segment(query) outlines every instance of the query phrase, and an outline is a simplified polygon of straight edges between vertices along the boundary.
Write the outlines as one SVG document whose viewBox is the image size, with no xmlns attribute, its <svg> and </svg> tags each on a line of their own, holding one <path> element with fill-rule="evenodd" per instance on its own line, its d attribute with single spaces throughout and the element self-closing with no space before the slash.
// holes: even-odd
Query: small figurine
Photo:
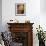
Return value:
<svg viewBox="0 0 46 46">
<path fill-rule="evenodd" d="M 30 20 L 26 20 L 25 23 L 30 23 Z"/>
</svg>

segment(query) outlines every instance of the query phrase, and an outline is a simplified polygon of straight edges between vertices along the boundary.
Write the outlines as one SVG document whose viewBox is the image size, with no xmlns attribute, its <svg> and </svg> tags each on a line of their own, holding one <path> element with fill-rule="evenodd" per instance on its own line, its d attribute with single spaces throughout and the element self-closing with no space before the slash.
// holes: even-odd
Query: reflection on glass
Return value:
<svg viewBox="0 0 46 46">
<path fill-rule="evenodd" d="M 24 4 L 18 4 L 17 7 L 17 14 L 24 14 Z"/>
</svg>

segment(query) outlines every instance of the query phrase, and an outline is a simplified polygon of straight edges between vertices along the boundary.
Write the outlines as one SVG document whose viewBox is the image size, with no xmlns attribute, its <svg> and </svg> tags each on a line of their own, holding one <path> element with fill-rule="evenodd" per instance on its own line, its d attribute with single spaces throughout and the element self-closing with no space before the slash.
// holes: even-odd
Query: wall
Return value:
<svg viewBox="0 0 46 46">
<path fill-rule="evenodd" d="M 5 26 L 7 22 L 11 19 L 15 19 L 19 20 L 19 22 L 23 22 L 27 19 L 31 20 L 29 21 L 35 23 L 39 23 L 40 19 L 39 21 L 40 17 L 39 18 L 40 13 L 40 1 L 39 3 L 40 0 L 39 1 L 35 0 L 36 1 L 32 0 L 31 1 L 29 0 L 22 0 L 24 1 L 20 0 L 16 0 L 18 1 L 12 0 L 3 0 L 2 3 L 2 21 L 4 27 L 5 25 L 4 30 L 5 29 L 4 31 L 8 29 L 5 28 L 7 26 Z M 26 15 L 24 16 L 15 16 L 15 3 L 19 3 L 17 2 L 26 3 Z M 30 12 L 29 13 L 29 11 L 30 11 Z M 20 19 L 18 19 L 18 18 L 19 18 Z M 22 20 L 22 18 L 23 18 L 23 19 Z M 26 18 L 26 19 L 25 20 L 25 18 Z M 38 20 L 38 21 L 37 22 L 37 20 Z"/>
<path fill-rule="evenodd" d="M 46 20 L 45 22 L 46 18 L 46 0 L 40 0 L 40 25 L 42 26 L 44 31 L 46 31 Z"/>
<path fill-rule="evenodd" d="M 46 12 L 46 0 L 40 0 L 40 8 L 41 12 L 45 14 Z"/>
<path fill-rule="evenodd" d="M 0 0 L 0 31 L 2 31 L 2 0 Z"/>
<path fill-rule="evenodd" d="M 30 20 L 31 23 L 34 23 L 34 25 L 33 25 L 33 44 L 34 46 L 38 46 L 38 40 L 36 36 L 36 27 L 38 27 L 39 24 L 41 24 L 42 27 L 43 27 L 44 30 L 46 29 L 45 27 L 46 27 L 46 22 L 45 21 L 46 20 L 46 15 L 45 15 L 41 11 L 42 6 L 40 7 L 40 0 L 2 0 L 2 26 L 3 26 L 3 29 L 2 29 L 3 31 L 7 31 L 8 30 L 8 26 L 7 23 L 9 20 L 11 20 L 11 19 L 16 19 L 19 20 L 19 22 L 25 22 L 25 20 Z M 19 2 L 19 3 L 26 3 L 26 15 L 25 16 L 15 16 L 15 3 L 18 3 Z M 42 4 L 41 4 L 42 5 Z"/>
</svg>

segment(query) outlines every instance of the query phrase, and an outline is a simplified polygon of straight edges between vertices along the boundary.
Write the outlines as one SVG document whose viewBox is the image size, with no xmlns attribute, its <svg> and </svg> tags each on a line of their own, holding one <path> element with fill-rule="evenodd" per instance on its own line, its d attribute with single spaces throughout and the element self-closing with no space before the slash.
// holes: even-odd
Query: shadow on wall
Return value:
<svg viewBox="0 0 46 46">
<path fill-rule="evenodd" d="M 2 31 L 2 0 L 0 0 L 0 31 Z"/>
<path fill-rule="evenodd" d="M 40 12 L 46 14 L 46 0 L 40 0 Z"/>
</svg>

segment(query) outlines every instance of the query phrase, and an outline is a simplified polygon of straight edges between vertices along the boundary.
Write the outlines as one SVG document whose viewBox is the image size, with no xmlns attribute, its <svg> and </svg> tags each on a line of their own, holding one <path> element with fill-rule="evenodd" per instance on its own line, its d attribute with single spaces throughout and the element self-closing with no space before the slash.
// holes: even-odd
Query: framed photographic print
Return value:
<svg viewBox="0 0 46 46">
<path fill-rule="evenodd" d="M 15 6 L 15 15 L 18 16 L 24 16 L 26 13 L 26 8 L 25 10 L 26 4 L 24 3 L 16 3 Z"/>
</svg>

